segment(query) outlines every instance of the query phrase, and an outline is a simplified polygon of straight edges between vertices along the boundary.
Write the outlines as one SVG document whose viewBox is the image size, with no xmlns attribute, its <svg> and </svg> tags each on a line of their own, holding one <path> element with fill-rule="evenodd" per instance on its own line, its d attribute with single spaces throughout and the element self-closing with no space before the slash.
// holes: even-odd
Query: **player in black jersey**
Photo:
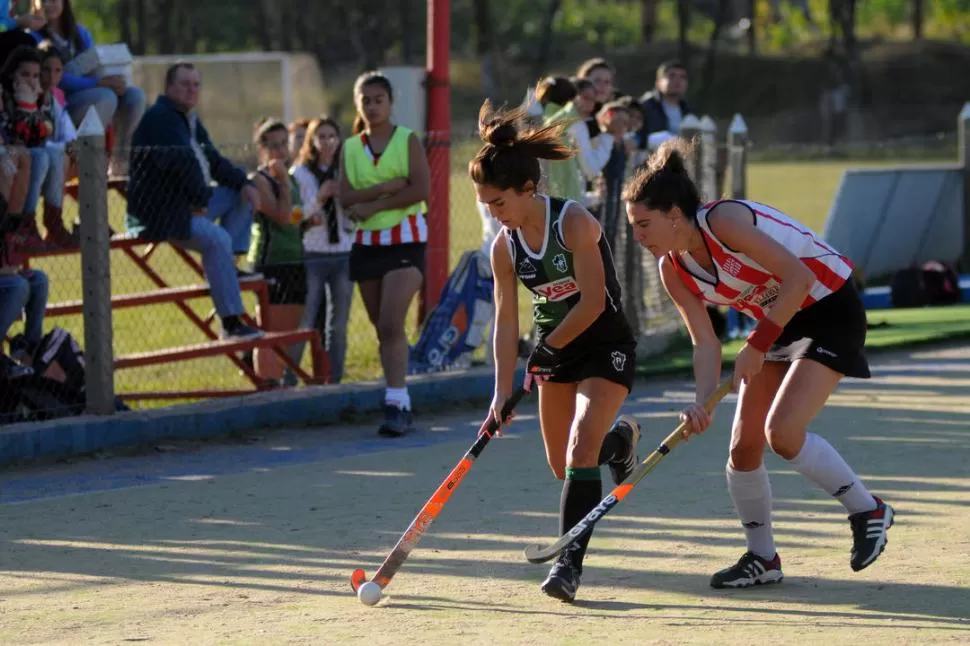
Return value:
<svg viewBox="0 0 970 646">
<path fill-rule="evenodd" d="M 635 465 L 640 429 L 633 419 L 624 415 L 611 425 L 631 388 L 634 375 L 635 340 L 621 308 L 620 288 L 609 248 L 597 221 L 580 204 L 536 193 L 540 177 L 539 159 L 560 160 L 569 158 L 574 152 L 562 143 L 563 123 L 521 130 L 522 110 L 495 112 L 487 101 L 479 114 L 480 133 L 485 144 L 469 165 L 469 173 L 476 185 L 477 197 L 503 226 L 491 249 L 497 311 L 494 338 L 496 382 L 491 414 L 499 420 L 501 406 L 513 390 L 519 328 L 517 278 L 533 293 L 533 318 L 539 333 L 539 341 L 528 361 L 527 386 L 539 384 L 540 422 L 548 463 L 557 478 L 565 481 L 561 495 L 560 534 L 569 530 L 602 500 L 599 464 L 607 463 L 617 484 L 625 480 Z M 562 553 L 540 588 L 548 595 L 570 603 L 576 596 L 589 534 Z"/>
</svg>

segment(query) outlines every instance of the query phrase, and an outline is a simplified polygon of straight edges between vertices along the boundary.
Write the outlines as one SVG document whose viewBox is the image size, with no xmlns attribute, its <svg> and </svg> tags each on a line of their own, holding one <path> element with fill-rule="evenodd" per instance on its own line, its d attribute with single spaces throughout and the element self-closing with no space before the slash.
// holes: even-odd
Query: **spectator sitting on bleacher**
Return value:
<svg viewBox="0 0 970 646">
<path fill-rule="evenodd" d="M 45 147 L 47 139 L 54 133 L 54 114 L 52 106 L 46 102 L 40 83 L 41 64 L 40 54 L 35 47 L 20 46 L 13 51 L 0 69 L 0 87 L 3 93 L 3 112 L 0 122 L 4 141 L 8 144 L 26 148 L 31 158 L 31 167 L 27 194 L 23 207 L 24 224 L 30 238 L 26 246 L 30 251 L 43 251 L 49 246 L 41 240 L 36 226 L 35 215 L 41 187 L 46 179 L 49 168 L 48 157 Z"/>
<path fill-rule="evenodd" d="M 200 252 L 216 309 L 222 319 L 224 335 L 239 337 L 260 336 L 261 332 L 244 324 L 240 319 L 243 309 L 239 285 L 240 278 L 262 278 L 236 269 L 233 256 L 248 254 L 253 211 L 260 208 L 259 192 L 243 171 L 219 153 L 195 112 L 200 86 L 200 75 L 193 65 L 182 62 L 170 66 L 165 75 L 165 92 L 146 112 L 133 135 L 128 190 L 127 231 L 143 239 L 172 242 L 185 248 Z M 212 189 L 212 181 L 220 185 Z"/>
<path fill-rule="evenodd" d="M 299 328 L 307 295 L 302 246 L 302 205 L 298 186 L 288 172 L 286 161 L 288 153 L 288 134 L 286 124 L 274 119 L 261 119 L 255 126 L 254 137 L 259 153 L 260 165 L 255 173 L 251 176 L 260 193 L 260 208 L 255 215 L 253 227 L 253 238 L 248 258 L 257 271 L 262 272 L 270 283 L 268 305 L 258 311 L 261 329 L 271 332 L 292 332 Z M 272 348 L 256 348 L 254 366 L 257 375 L 271 385 L 296 386 L 296 377 L 288 366 L 284 371 Z M 302 347 L 298 344 L 288 349 L 291 357 Z"/>
<path fill-rule="evenodd" d="M 75 168 L 75 145 L 77 133 L 73 123 L 65 108 L 63 93 L 57 86 L 63 73 L 64 62 L 58 50 L 46 41 L 39 47 L 42 59 L 41 74 L 41 86 L 46 95 L 45 102 L 51 106 L 54 114 L 54 132 L 48 139 L 46 146 L 49 168 L 42 190 L 44 202 L 43 223 L 46 230 L 45 241 L 49 244 L 65 248 L 77 246 L 77 236 L 68 232 L 63 223 L 62 210 L 64 191 L 64 182 L 68 175 L 67 167 Z"/>
<path fill-rule="evenodd" d="M 656 149 L 665 140 L 677 135 L 682 119 L 692 113 L 684 99 L 688 85 L 688 77 L 686 67 L 679 61 L 673 60 L 662 63 L 657 69 L 655 89 L 644 94 L 640 100 L 644 122 L 639 134 L 642 148 Z"/>
<path fill-rule="evenodd" d="M 123 177 L 127 175 L 127 151 L 131 144 L 132 133 L 145 110 L 146 99 L 141 89 L 128 84 L 128 80 L 123 75 L 114 75 L 98 78 L 94 74 L 80 75 L 67 70 L 60 84 L 66 94 L 68 111 L 75 124 L 79 125 L 89 107 L 94 106 L 104 127 L 114 124 L 114 144 L 110 156 L 109 175 Z M 60 51 L 68 66 L 73 59 L 95 45 L 90 32 L 77 22 L 70 0 L 34 0 L 35 13 L 40 13 L 46 19 L 46 25 L 32 33 L 36 41 L 51 40 Z"/>
</svg>

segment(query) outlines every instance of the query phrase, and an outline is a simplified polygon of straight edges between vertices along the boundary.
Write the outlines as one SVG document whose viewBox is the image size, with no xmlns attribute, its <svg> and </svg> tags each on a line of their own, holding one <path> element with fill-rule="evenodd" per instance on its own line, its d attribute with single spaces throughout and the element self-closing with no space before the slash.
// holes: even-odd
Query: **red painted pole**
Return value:
<svg viewBox="0 0 970 646">
<path fill-rule="evenodd" d="M 428 312 L 434 307 L 447 280 L 449 268 L 449 233 L 450 131 L 450 86 L 449 73 L 450 51 L 450 0 L 427 0 L 427 133 L 426 144 L 431 175 L 429 209 L 429 228 L 425 278 L 420 317 L 423 321 Z"/>
</svg>

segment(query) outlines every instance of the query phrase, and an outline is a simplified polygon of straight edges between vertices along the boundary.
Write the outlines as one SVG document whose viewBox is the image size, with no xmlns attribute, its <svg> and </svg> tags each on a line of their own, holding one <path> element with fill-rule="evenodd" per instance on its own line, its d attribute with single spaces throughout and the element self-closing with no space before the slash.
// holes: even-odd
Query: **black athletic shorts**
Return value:
<svg viewBox="0 0 970 646">
<path fill-rule="evenodd" d="M 411 267 L 415 267 L 424 275 L 426 243 L 406 243 L 383 246 L 374 246 L 354 244 L 351 249 L 349 264 L 350 279 L 354 282 L 361 282 L 371 280 L 380 280 L 385 275 L 393 270 Z"/>
<path fill-rule="evenodd" d="M 577 383 L 589 378 L 599 377 L 626 387 L 628 391 L 632 390 L 635 374 L 636 342 L 607 345 L 593 345 L 578 349 L 570 349 L 568 345 L 564 352 L 566 358 L 560 366 L 549 379 L 551 383 Z"/>
<path fill-rule="evenodd" d="M 851 280 L 847 280 L 840 289 L 797 313 L 784 328 L 782 334 L 766 355 L 766 361 L 792 362 L 802 358 L 810 359 L 847 376 L 859 378 L 869 378 L 871 374 L 864 350 L 867 328 L 866 312 L 860 296 Z"/>
<path fill-rule="evenodd" d="M 255 269 L 264 275 L 268 283 L 269 304 L 274 305 L 304 305 L 306 301 L 307 291 L 306 274 L 304 264 L 300 262 L 292 263 L 257 266 Z"/>
</svg>

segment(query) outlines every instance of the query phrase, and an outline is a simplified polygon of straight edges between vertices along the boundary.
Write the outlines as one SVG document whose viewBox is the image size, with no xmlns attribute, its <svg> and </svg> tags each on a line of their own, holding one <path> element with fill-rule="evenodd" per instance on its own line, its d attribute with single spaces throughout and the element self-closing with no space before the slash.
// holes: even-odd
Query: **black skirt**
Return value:
<svg viewBox="0 0 970 646">
<path fill-rule="evenodd" d="M 871 374 L 864 350 L 867 327 L 866 311 L 858 292 L 850 278 L 840 289 L 797 313 L 784 328 L 780 337 L 766 354 L 765 361 L 792 362 L 798 359 L 810 359 L 846 376 L 860 378 L 869 378 Z"/>
</svg>

